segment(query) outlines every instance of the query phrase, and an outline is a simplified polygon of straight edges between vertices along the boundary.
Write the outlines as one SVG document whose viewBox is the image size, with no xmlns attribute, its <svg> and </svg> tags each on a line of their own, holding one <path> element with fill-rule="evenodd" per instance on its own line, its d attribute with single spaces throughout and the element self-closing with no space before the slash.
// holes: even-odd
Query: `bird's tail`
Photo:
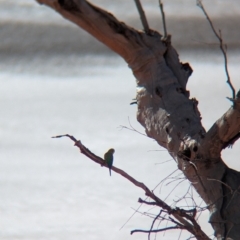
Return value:
<svg viewBox="0 0 240 240">
<path fill-rule="evenodd" d="M 109 168 L 109 171 L 111 177 L 111 168 Z"/>
</svg>

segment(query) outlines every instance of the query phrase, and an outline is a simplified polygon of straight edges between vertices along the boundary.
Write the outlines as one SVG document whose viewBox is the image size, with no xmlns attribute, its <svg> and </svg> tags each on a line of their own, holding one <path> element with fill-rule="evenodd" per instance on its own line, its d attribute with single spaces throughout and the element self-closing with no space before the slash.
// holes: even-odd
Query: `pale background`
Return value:
<svg viewBox="0 0 240 240">
<path fill-rule="evenodd" d="M 133 126 L 140 131 L 145 132 L 136 119 L 136 106 L 129 105 L 135 94 L 135 79 L 124 61 L 90 36 L 62 18 L 55 12 L 30 0 L 0 0 L 0 227 L 0 240 L 80 239 L 97 240 L 147 239 L 147 234 L 138 234 L 130 235 L 130 231 L 137 228 L 150 229 L 152 219 L 138 213 L 120 230 L 139 205 L 137 201 L 139 197 L 145 198 L 144 192 L 113 172 L 110 178 L 107 168 L 102 168 L 82 155 L 69 139 L 51 139 L 51 136 L 68 133 L 79 139 L 91 150 L 101 157 L 110 146 L 116 149 L 114 165 L 124 170 L 138 180 L 145 183 L 150 189 L 155 188 L 164 177 L 176 170 L 176 164 L 172 161 L 160 164 L 171 157 L 151 139 L 125 129 L 121 130 L 120 125 L 129 126 L 128 117 Z M 231 106 L 226 96 L 231 96 L 231 92 L 227 84 L 223 64 L 223 59 L 209 26 L 200 10 L 192 0 L 164 0 L 169 34 L 173 35 L 173 43 L 176 47 L 182 61 L 188 61 L 195 71 L 187 84 L 192 96 L 199 100 L 199 106 L 203 119 L 203 124 L 207 129 Z M 240 4 L 238 0 L 209 0 L 203 2 L 216 24 L 221 29 L 229 50 L 229 68 L 233 84 L 238 91 L 240 84 L 239 78 L 240 42 Z M 114 13 L 118 18 L 137 28 L 141 28 L 134 1 L 124 0 L 120 1 L 94 0 L 95 4 L 103 7 Z M 142 0 L 151 26 L 162 32 L 161 18 L 159 14 L 158 1 Z M 239 142 L 223 152 L 223 158 L 228 166 L 240 170 L 239 162 L 240 146 Z M 185 180 L 166 200 L 169 204 L 186 193 L 189 183 Z M 161 190 L 157 187 L 155 192 L 161 199 L 165 199 L 178 182 L 168 185 L 164 184 Z M 155 239 L 178 239 L 178 230 L 165 233 L 159 233 Z M 207 222 L 209 214 L 205 211 L 202 215 L 203 229 L 209 234 L 213 233 Z M 139 211 L 144 212 L 159 213 L 156 209 L 141 207 Z M 182 233 L 180 240 L 189 237 L 189 233 Z M 177 206 L 186 206 L 183 202 Z M 196 196 L 197 201 L 201 200 Z"/>
</svg>

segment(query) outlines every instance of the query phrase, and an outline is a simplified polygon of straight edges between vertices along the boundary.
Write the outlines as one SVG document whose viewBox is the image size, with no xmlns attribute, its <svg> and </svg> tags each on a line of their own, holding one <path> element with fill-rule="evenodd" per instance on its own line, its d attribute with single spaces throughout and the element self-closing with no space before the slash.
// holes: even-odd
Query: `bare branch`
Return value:
<svg viewBox="0 0 240 240">
<path fill-rule="evenodd" d="M 143 9 L 141 4 L 140 0 L 134 0 L 136 4 L 140 17 L 145 33 L 148 34 L 150 33 L 150 31 L 148 23 Z"/>
<path fill-rule="evenodd" d="M 164 32 L 164 38 L 166 39 L 168 35 L 167 33 L 167 29 L 166 24 L 165 15 L 162 2 L 163 1 L 159 0 L 159 4 L 161 12 L 163 24 Z"/>
<path fill-rule="evenodd" d="M 131 235 L 134 233 L 138 232 L 145 233 L 149 233 L 149 232 L 153 233 L 165 231 L 169 230 L 178 229 L 181 227 L 175 226 L 171 227 L 167 227 L 162 229 L 157 229 L 149 231 L 151 230 L 144 230 L 138 229 L 131 231 Z"/>
<path fill-rule="evenodd" d="M 113 166 L 111 170 L 121 175 L 125 178 L 129 180 L 131 182 L 136 186 L 144 190 L 145 191 L 145 195 L 149 197 L 155 201 L 157 206 L 158 206 L 167 211 L 168 214 L 171 215 L 180 222 L 185 229 L 196 236 L 197 239 L 206 240 L 204 239 L 209 240 L 209 239 L 206 234 L 202 231 L 200 227 L 194 218 L 188 215 L 185 211 L 185 210 L 177 208 L 175 210 L 159 198 L 142 183 L 136 180 L 132 177 L 122 170 Z M 92 160 L 97 163 L 103 166 L 107 167 L 103 159 L 99 157 L 94 154 L 87 148 L 82 144 L 80 140 L 76 140 L 76 138 L 68 134 L 64 134 L 66 135 L 59 135 L 52 138 L 56 138 L 69 137 L 75 144 L 73 145 L 79 148 L 81 153 L 85 155 Z M 154 231 L 156 230 L 151 230 Z"/>
<path fill-rule="evenodd" d="M 173 157 L 172 159 L 169 159 L 160 163 L 155 163 L 155 165 L 158 165 L 166 163 L 172 161 L 174 161 Z"/>
<path fill-rule="evenodd" d="M 152 232 L 153 227 L 155 222 L 161 214 L 162 212 L 162 210 L 160 210 L 159 214 L 155 217 L 152 223 L 148 236 L 148 240 L 150 240 L 151 230 Z"/>
<path fill-rule="evenodd" d="M 186 180 L 186 178 L 184 178 L 184 179 L 176 184 L 171 190 L 164 200 L 165 202 L 167 199 L 172 193 L 180 184 Z M 178 179 L 176 180 L 181 180 L 179 179 Z M 171 181 L 171 183 L 172 183 L 172 182 Z"/>
<path fill-rule="evenodd" d="M 121 130 L 122 129 L 126 129 L 134 132 L 139 133 L 139 134 L 144 136 L 147 137 L 147 135 L 143 133 L 142 133 L 134 128 L 131 123 L 130 120 L 129 116 L 128 119 L 128 120 L 130 128 L 126 126 L 120 125 Z"/>
<path fill-rule="evenodd" d="M 215 158 L 219 157 L 221 152 L 226 146 L 230 146 L 239 139 L 240 135 L 240 99 L 237 94 L 237 97 L 234 102 L 234 106 L 229 109 L 225 114 L 216 121 L 206 134 L 205 137 L 204 141 L 202 143 L 202 148 L 209 149 L 211 158 Z"/>
<path fill-rule="evenodd" d="M 237 193 L 239 194 L 238 190 L 235 190 L 232 195 L 226 207 L 226 210 L 230 205 L 230 204 L 235 196 L 236 192 Z"/>
<path fill-rule="evenodd" d="M 159 205 L 155 202 L 150 202 L 143 200 L 140 198 L 138 200 L 139 203 L 143 203 L 149 205 L 153 205 L 157 206 Z"/>
<path fill-rule="evenodd" d="M 119 230 L 121 230 L 130 220 L 138 211 L 142 205 L 142 202 L 140 205 L 134 212 L 127 220 L 121 227 Z M 146 200 L 148 198 L 147 196 Z"/>
<path fill-rule="evenodd" d="M 173 201 L 177 203 L 179 202 L 186 197 L 187 194 L 189 194 L 189 191 L 192 185 L 193 184 L 189 184 L 189 186 L 185 194 L 181 197 L 176 200 Z"/>
<path fill-rule="evenodd" d="M 142 133 L 137 130 L 133 128 L 130 128 L 126 126 L 122 125 L 118 126 L 122 129 L 126 129 L 137 133 L 146 137 L 147 137 L 147 135 L 143 133 Z"/>
<path fill-rule="evenodd" d="M 173 219 L 174 218 L 169 217 L 170 221 L 174 223 L 178 226 L 183 228 L 184 230 L 184 226 L 183 226 L 178 222 Z"/>
<path fill-rule="evenodd" d="M 227 45 L 223 43 L 223 40 L 221 35 L 221 31 L 220 29 L 218 34 L 214 27 L 212 22 L 205 9 L 203 5 L 201 0 L 197 0 L 197 4 L 203 12 L 207 19 L 215 35 L 219 41 L 219 45 L 224 57 L 224 65 L 227 78 L 227 82 L 229 85 L 232 91 L 232 97 L 234 100 L 236 96 L 234 87 L 233 86 L 231 82 L 231 81 L 228 69 L 228 65 L 227 61 L 228 61 L 226 52 L 227 46 Z"/>
<path fill-rule="evenodd" d="M 154 189 L 154 190 L 158 187 L 160 187 L 159 193 L 160 191 L 161 193 L 161 187 L 165 181 L 173 174 L 179 170 L 180 169 L 177 169 L 175 170 L 171 173 L 158 183 Z M 181 172 L 180 174 L 182 174 Z"/>
</svg>

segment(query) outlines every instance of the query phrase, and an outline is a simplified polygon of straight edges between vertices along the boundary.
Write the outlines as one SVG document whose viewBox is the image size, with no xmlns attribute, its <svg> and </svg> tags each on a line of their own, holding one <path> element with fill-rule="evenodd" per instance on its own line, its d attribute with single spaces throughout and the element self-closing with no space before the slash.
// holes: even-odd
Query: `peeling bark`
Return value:
<svg viewBox="0 0 240 240">
<path fill-rule="evenodd" d="M 228 168 L 221 158 L 221 150 L 240 134 L 240 94 L 233 100 L 235 104 L 218 120 L 207 133 L 201 123 L 201 118 L 196 99 L 189 99 L 189 93 L 186 88 L 187 81 L 192 72 L 189 64 L 180 62 L 176 51 L 170 43 L 162 40 L 162 35 L 156 31 L 150 29 L 148 33 L 138 31 L 117 20 L 113 15 L 83 0 L 36 0 L 40 3 L 47 5 L 59 12 L 62 16 L 78 25 L 125 59 L 136 78 L 137 88 L 136 98 L 138 107 L 137 114 L 137 119 L 145 129 L 147 135 L 157 141 L 159 145 L 167 149 L 169 153 L 175 160 L 178 167 L 185 175 L 208 206 L 210 214 L 210 222 L 218 239 L 224 239 L 228 237 L 232 239 L 240 239 L 240 230 L 238 226 L 240 217 L 240 197 L 239 193 L 240 179 L 239 172 Z"/>
</svg>

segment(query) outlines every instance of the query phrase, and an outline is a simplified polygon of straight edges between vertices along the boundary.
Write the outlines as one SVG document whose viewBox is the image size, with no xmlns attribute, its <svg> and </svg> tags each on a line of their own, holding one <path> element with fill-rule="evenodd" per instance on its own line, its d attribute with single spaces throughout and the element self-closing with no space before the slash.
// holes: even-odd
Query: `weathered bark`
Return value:
<svg viewBox="0 0 240 240">
<path fill-rule="evenodd" d="M 191 72 L 190 66 L 179 61 L 178 54 L 169 42 L 162 40 L 162 35 L 156 31 L 150 30 L 148 34 L 134 29 L 117 20 L 113 15 L 83 0 L 36 0 L 40 3 L 48 5 L 65 17 L 87 31 L 100 41 L 124 58 L 132 70 L 137 82 L 137 102 L 138 106 L 137 119 L 145 129 L 148 136 L 156 140 L 158 144 L 166 148 L 177 163 L 178 167 L 193 184 L 196 190 L 209 207 L 210 215 L 210 222 L 218 239 L 230 238 L 235 239 L 240 239 L 240 229 L 238 225 L 240 221 L 240 196 L 238 190 L 240 183 L 240 173 L 228 168 L 221 158 L 221 151 L 240 132 L 240 94 L 234 99 L 235 103 L 212 127 L 207 133 L 202 125 L 200 114 L 197 107 L 197 101 L 189 98 L 189 94 L 185 87 Z"/>
</svg>

